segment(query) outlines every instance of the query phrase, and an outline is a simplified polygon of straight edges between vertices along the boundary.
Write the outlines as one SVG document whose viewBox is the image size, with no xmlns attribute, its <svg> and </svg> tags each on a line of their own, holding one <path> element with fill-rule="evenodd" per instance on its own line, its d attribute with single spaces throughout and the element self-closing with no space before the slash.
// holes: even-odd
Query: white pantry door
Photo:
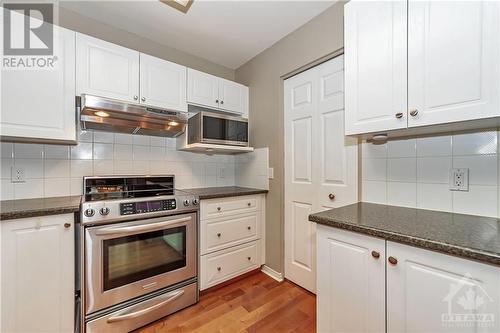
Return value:
<svg viewBox="0 0 500 333">
<path fill-rule="evenodd" d="M 329 208 L 357 202 L 357 146 L 352 139 L 346 139 L 344 135 L 343 86 L 343 55 L 327 62 L 286 80 L 284 84 L 285 160 L 285 277 L 312 292 L 316 292 L 316 225 L 308 220 L 309 214 Z"/>
</svg>

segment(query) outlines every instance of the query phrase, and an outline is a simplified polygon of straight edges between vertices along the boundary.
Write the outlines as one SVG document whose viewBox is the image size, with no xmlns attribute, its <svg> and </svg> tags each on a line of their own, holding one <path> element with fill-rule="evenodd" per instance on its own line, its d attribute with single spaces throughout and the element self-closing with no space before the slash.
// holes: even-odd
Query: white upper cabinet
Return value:
<svg viewBox="0 0 500 333">
<path fill-rule="evenodd" d="M 408 332 L 500 332 L 500 326 L 498 319 L 500 315 L 500 268 L 430 251 L 387 241 L 386 254 L 394 264 L 387 262 L 387 333 Z M 477 316 L 478 320 L 471 320 L 471 316 Z"/>
<path fill-rule="evenodd" d="M 76 54 L 76 77 L 77 95 L 86 94 L 132 102 L 138 102 L 139 98 L 139 52 L 114 44 L 82 34 L 77 33 Z"/>
<path fill-rule="evenodd" d="M 499 106 L 499 84 L 500 80 L 499 61 L 499 23 L 498 3 L 491 1 L 413 1 L 409 2 L 408 15 L 408 106 L 409 110 L 408 125 L 410 127 L 492 117 L 500 115 Z"/>
<path fill-rule="evenodd" d="M 179 111 L 187 111 L 186 92 L 186 67 L 145 54 L 140 53 L 140 94 L 141 102 L 149 105 L 163 108 L 167 108 Z"/>
<path fill-rule="evenodd" d="M 219 108 L 219 99 L 218 95 L 219 83 L 219 78 L 215 76 L 208 74 L 192 69 L 188 68 L 187 74 L 188 78 L 187 91 L 187 99 L 188 103 L 200 105 L 215 108 Z"/>
<path fill-rule="evenodd" d="M 187 97 L 188 103 L 240 114 L 245 117 L 248 117 L 248 102 L 249 94 L 248 87 L 240 84 L 192 69 L 188 68 L 187 89 Z"/>
<path fill-rule="evenodd" d="M 0 132 L 2 138 L 9 137 L 21 140 L 38 141 L 57 141 L 71 143 L 76 142 L 75 84 L 75 32 L 65 29 L 54 25 L 54 54 L 57 58 L 53 68 L 38 70 L 24 69 L 10 70 L 2 70 Z"/>
<path fill-rule="evenodd" d="M 222 109 L 242 114 L 246 116 L 248 115 L 248 87 L 242 85 L 228 80 L 223 79 L 219 79 L 219 107 Z"/>
<path fill-rule="evenodd" d="M 350 1 L 345 6 L 345 99 L 345 131 L 346 135 L 394 129 L 406 128 L 407 124 L 407 64 L 406 51 L 407 3 L 402 1 Z"/>
<path fill-rule="evenodd" d="M 500 116 L 500 18 L 500 3 L 495 1 L 377 1 L 371 2 L 354 0 L 345 5 L 346 107 L 346 135 L 382 132 L 431 125 L 438 125 Z M 427 127 L 418 131 L 427 133 L 460 129 L 459 128 L 442 127 Z M 398 131 L 403 135 L 410 131 Z M 484 122 L 477 124 L 484 127 Z"/>
</svg>

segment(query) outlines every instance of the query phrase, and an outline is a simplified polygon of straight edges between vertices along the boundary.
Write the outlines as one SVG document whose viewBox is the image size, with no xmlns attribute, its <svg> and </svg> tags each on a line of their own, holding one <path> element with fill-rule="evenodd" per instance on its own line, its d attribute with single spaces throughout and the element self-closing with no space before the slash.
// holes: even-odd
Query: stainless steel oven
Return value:
<svg viewBox="0 0 500 333">
<path fill-rule="evenodd" d="M 91 313 L 131 299 L 197 276 L 197 241 L 196 213 L 189 213 L 180 215 L 161 217 L 89 227 L 85 229 L 85 267 L 86 283 L 85 298 L 86 313 Z"/>
<path fill-rule="evenodd" d="M 228 115 L 204 111 L 200 111 L 189 119 L 187 132 L 188 138 L 188 144 L 200 143 L 245 146 L 249 146 L 248 127 L 248 120 L 242 117 Z"/>
</svg>

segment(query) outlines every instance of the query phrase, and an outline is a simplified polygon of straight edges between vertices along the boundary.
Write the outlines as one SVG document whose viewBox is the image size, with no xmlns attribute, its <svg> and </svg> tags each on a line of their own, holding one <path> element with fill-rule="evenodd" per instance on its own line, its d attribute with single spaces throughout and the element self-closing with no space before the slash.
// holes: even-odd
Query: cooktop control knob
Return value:
<svg viewBox="0 0 500 333">
<path fill-rule="evenodd" d="M 99 214 L 104 216 L 109 214 L 110 210 L 108 207 L 105 207 L 101 208 L 99 212 L 101 213 Z"/>
<path fill-rule="evenodd" d="M 183 201 L 184 206 L 189 206 L 190 202 L 188 199 L 187 199 Z"/>
<path fill-rule="evenodd" d="M 193 199 L 192 202 L 192 204 L 196 206 L 197 204 L 198 206 L 199 200 L 197 199 Z"/>
<path fill-rule="evenodd" d="M 87 217 L 91 217 L 94 216 L 95 212 L 95 210 L 91 208 L 89 208 L 84 211 L 84 215 Z"/>
</svg>

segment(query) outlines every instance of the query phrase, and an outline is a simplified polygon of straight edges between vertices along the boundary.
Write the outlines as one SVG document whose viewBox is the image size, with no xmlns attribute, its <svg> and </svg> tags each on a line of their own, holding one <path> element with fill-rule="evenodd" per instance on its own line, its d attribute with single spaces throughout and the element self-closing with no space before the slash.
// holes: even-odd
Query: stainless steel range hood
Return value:
<svg viewBox="0 0 500 333">
<path fill-rule="evenodd" d="M 172 111 L 167 109 L 155 108 L 144 105 L 131 103 L 84 94 L 80 97 L 79 104 L 82 129 L 91 129 L 112 132 L 126 133 L 148 135 L 170 137 L 175 137 L 181 134 L 185 131 L 188 117 L 187 113 Z"/>
</svg>

